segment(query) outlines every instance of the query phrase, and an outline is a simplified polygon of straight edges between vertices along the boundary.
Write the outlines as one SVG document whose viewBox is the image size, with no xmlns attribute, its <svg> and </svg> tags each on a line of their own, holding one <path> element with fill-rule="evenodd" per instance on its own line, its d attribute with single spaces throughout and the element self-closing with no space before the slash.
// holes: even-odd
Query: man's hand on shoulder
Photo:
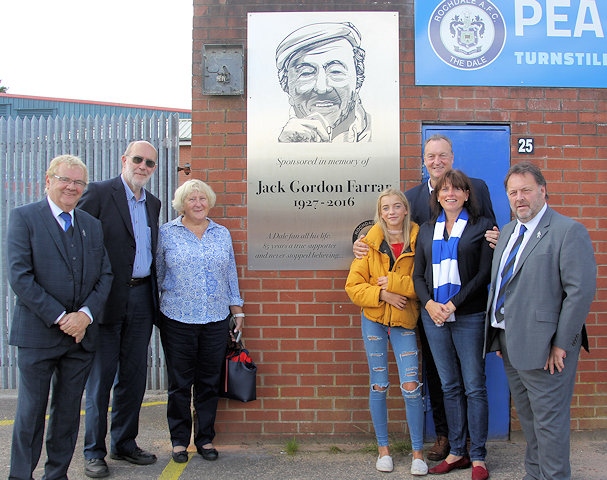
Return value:
<svg viewBox="0 0 607 480">
<path fill-rule="evenodd" d="M 353 247 L 353 252 L 354 256 L 358 259 L 360 259 L 364 258 L 367 254 L 369 250 L 369 246 L 365 243 L 360 240 L 365 237 L 362 235 L 354 242 Z"/>
<path fill-rule="evenodd" d="M 485 233 L 485 238 L 493 249 L 495 248 L 499 238 L 500 232 L 497 226 L 494 226 L 492 230 L 487 230 Z"/>
</svg>

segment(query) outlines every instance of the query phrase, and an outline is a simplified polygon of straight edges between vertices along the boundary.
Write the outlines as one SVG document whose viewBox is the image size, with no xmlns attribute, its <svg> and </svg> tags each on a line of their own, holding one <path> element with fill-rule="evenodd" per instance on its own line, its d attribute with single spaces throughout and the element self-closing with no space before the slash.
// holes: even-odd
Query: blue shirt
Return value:
<svg viewBox="0 0 607 480">
<path fill-rule="evenodd" d="M 136 250 L 133 268 L 132 277 L 137 278 L 147 277 L 151 274 L 152 254 L 151 229 L 148 225 L 147 219 L 146 202 L 146 194 L 145 189 L 141 189 L 142 193 L 138 201 L 123 177 L 121 176 L 122 181 L 124 185 L 136 244 Z"/>
<path fill-rule="evenodd" d="M 160 226 L 156 264 L 160 294 L 160 308 L 163 314 L 174 320 L 190 324 L 202 324 L 224 320 L 229 314 L 231 305 L 242 306 L 244 302 L 240 296 L 236 266 L 231 236 L 228 229 L 209 219 L 209 225 L 200 239 L 182 224 L 182 216 Z"/>
</svg>

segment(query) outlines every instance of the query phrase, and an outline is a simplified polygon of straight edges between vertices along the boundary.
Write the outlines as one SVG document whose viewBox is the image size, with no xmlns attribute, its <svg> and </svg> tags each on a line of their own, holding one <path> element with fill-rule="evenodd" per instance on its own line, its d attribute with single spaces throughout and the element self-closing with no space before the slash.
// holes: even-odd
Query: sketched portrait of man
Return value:
<svg viewBox="0 0 607 480">
<path fill-rule="evenodd" d="M 281 41 L 276 50 L 276 63 L 280 85 L 289 97 L 290 108 L 289 117 L 278 138 L 278 142 L 371 142 L 371 116 L 365 111 L 358 93 L 364 81 L 364 66 L 365 52 L 361 47 L 361 35 L 354 25 L 350 23 L 325 22 L 307 25 L 292 32 Z"/>
</svg>

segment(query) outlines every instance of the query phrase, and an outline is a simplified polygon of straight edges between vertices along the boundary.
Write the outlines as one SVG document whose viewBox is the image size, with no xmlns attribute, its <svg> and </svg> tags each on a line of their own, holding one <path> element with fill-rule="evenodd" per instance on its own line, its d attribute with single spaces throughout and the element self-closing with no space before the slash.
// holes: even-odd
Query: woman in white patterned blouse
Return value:
<svg viewBox="0 0 607 480">
<path fill-rule="evenodd" d="M 230 316 L 235 315 L 237 331 L 241 331 L 244 317 L 231 236 L 227 229 L 208 218 L 209 210 L 215 205 L 216 195 L 206 183 L 195 179 L 186 182 L 176 190 L 172 206 L 181 216 L 160 227 L 156 264 L 160 294 L 161 323 L 160 328 L 169 382 L 167 416 L 173 450 L 172 457 L 176 462 L 185 463 L 188 459 L 187 449 L 192 434 L 192 418 L 191 411 L 192 393 L 197 422 L 194 441 L 197 451 L 205 460 L 216 460 L 219 454 L 212 444 L 215 434 L 214 425 L 218 400 L 218 392 L 222 365 L 225 358 Z"/>
</svg>

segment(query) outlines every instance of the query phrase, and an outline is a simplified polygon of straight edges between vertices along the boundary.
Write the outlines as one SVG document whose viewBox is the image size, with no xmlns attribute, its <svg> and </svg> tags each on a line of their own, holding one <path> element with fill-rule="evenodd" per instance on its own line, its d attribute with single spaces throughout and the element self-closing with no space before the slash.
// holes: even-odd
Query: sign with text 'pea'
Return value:
<svg viewBox="0 0 607 480">
<path fill-rule="evenodd" d="M 607 88 L 607 42 L 604 35 L 607 24 L 607 2 L 602 0 L 415 0 L 415 81 L 417 85 L 502 86 L 571 87 Z"/>
</svg>

